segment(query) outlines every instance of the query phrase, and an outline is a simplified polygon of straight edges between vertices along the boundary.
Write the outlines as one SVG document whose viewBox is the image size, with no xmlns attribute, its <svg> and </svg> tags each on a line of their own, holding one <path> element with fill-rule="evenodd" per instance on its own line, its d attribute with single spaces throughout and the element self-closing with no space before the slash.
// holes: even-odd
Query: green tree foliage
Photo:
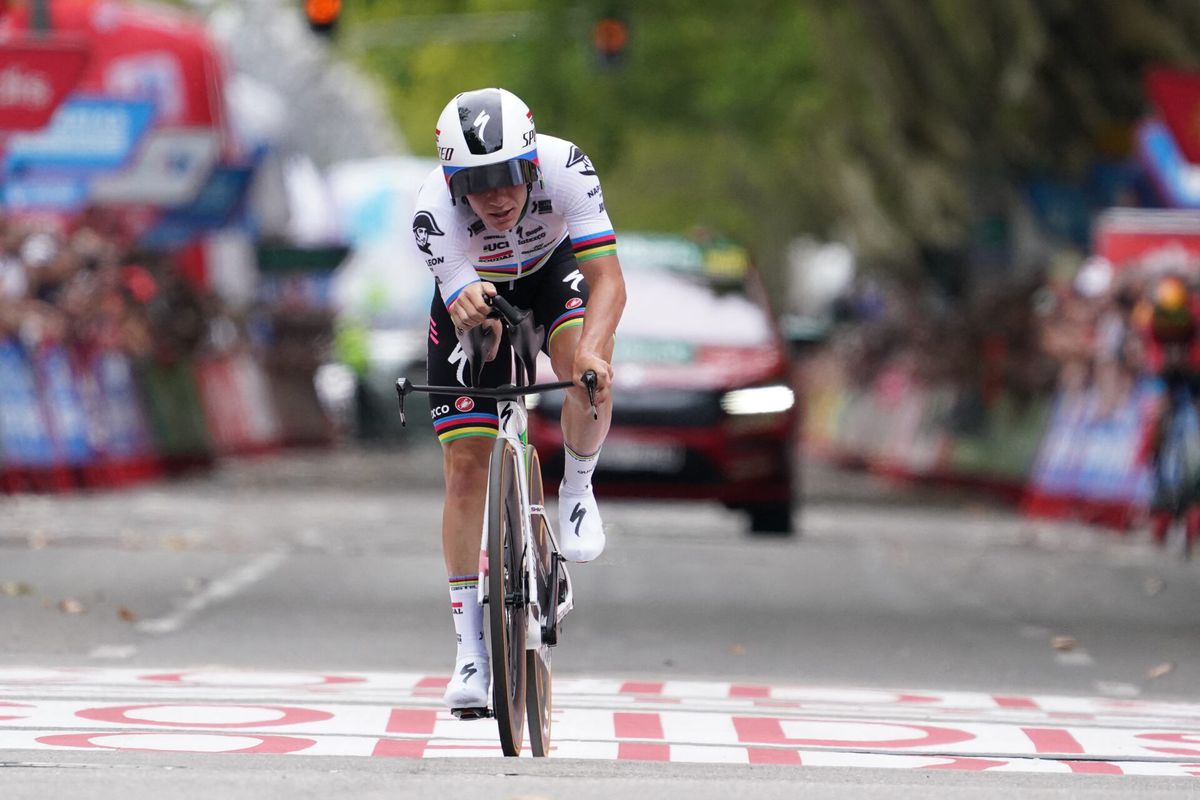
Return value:
<svg viewBox="0 0 1200 800">
<path fill-rule="evenodd" d="M 683 0 L 563 3 L 559 0 L 357 0 L 348 6 L 344 48 L 382 79 L 414 153 L 433 155 L 433 125 L 443 104 L 459 90 L 501 84 L 522 96 L 533 107 L 540 130 L 569 138 L 589 152 L 604 181 L 610 211 L 619 229 L 685 230 L 698 223 L 716 227 L 752 245 L 770 274 L 789 238 L 805 231 L 852 238 L 869 261 L 913 272 L 926 251 L 965 252 L 981 218 L 1010 207 L 1024 177 L 1035 172 L 1077 178 L 1097 156 L 1127 154 L 1132 124 L 1144 110 L 1142 70 L 1151 63 L 1195 66 L 1200 52 L 1200 2 L 1185 0 L 813 0 L 806 2 Z M 591 49 L 594 22 L 612 12 L 629 22 L 628 54 L 617 67 L 604 67 Z"/>
</svg>

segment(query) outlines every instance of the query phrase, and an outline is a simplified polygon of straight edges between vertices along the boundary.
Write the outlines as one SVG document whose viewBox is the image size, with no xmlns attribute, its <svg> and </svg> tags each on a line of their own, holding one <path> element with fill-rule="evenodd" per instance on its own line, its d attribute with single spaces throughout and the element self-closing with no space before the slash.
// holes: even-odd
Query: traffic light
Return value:
<svg viewBox="0 0 1200 800">
<path fill-rule="evenodd" d="M 336 27 L 342 8 L 342 0 L 304 0 L 304 10 L 310 28 L 313 32 L 326 37 L 332 36 Z"/>
<path fill-rule="evenodd" d="M 610 67 L 619 65 L 624 61 L 629 35 L 628 23 L 613 14 L 599 19 L 593 29 L 592 35 L 593 47 L 600 65 Z"/>
</svg>

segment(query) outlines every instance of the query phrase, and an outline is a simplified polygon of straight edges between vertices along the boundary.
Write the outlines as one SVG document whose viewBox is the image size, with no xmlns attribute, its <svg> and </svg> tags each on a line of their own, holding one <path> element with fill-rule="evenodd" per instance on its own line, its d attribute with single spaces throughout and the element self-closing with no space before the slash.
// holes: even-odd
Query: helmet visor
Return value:
<svg viewBox="0 0 1200 800">
<path fill-rule="evenodd" d="M 494 189 L 532 183 L 538 178 L 538 169 L 534 162 L 524 159 L 512 159 L 507 161 L 493 164 L 459 169 L 449 176 L 449 187 L 453 197 L 461 197 L 466 195 L 489 191 Z"/>
</svg>

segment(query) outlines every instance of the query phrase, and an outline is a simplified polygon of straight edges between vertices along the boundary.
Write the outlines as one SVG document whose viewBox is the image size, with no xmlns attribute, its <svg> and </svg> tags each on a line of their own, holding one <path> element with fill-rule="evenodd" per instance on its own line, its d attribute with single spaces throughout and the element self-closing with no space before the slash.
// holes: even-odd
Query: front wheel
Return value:
<svg viewBox="0 0 1200 800">
<path fill-rule="evenodd" d="M 525 573 L 521 518 L 523 513 L 520 494 L 518 453 L 509 441 L 498 440 L 493 451 L 489 475 L 487 520 L 488 528 L 488 598 L 494 710 L 503 751 L 506 756 L 518 756 L 521 750 L 525 718 L 526 662 L 526 623 L 527 607 L 524 584 Z"/>
<path fill-rule="evenodd" d="M 551 674 L 551 650 L 548 642 L 544 641 L 541 646 L 526 652 L 526 704 L 528 729 L 532 753 L 536 757 L 549 756 L 551 739 L 552 683 Z M 535 566 L 537 600 L 540 613 L 537 622 L 542 625 L 544 631 L 557 612 L 557 593 L 553 584 L 552 555 L 544 517 L 536 514 L 531 519 L 532 538 L 530 551 L 537 559 Z M 539 457 L 531 445 L 528 450 L 529 502 L 531 506 L 544 506 L 544 496 Z"/>
</svg>

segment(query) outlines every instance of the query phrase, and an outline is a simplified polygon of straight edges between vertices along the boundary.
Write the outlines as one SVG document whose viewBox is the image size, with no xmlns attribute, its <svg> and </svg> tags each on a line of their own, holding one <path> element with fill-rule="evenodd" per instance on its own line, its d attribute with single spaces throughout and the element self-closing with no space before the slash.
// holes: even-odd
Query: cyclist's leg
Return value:
<svg viewBox="0 0 1200 800">
<path fill-rule="evenodd" d="M 559 493 L 559 541 L 563 554 L 570 560 L 583 562 L 592 560 L 602 552 L 605 542 L 602 524 L 591 486 L 591 477 L 597 465 L 600 451 L 610 426 L 612 410 L 611 403 L 602 403 L 597 407 L 598 419 L 594 419 L 586 391 L 578 386 L 566 391 L 561 417 L 564 443 L 564 477 Z M 547 336 L 545 348 L 550 356 L 554 371 L 559 380 L 572 380 L 578 377 L 571 373 L 586 313 L 588 287 L 568 246 L 560 247 L 544 268 L 534 309 L 538 322 L 546 327 Z M 612 359 L 612 345 L 610 341 L 603 356 Z"/>
<path fill-rule="evenodd" d="M 444 699 L 450 708 L 479 708 L 488 706 L 490 672 L 483 636 L 483 613 L 477 594 L 480 533 L 482 527 L 489 460 L 497 428 L 496 401 L 459 395 L 430 395 L 432 423 L 443 447 L 445 490 L 442 524 L 443 555 L 450 585 L 451 606 L 457 641 L 456 663 Z M 437 293 L 432 304 L 428 350 L 428 381 L 434 385 L 465 385 L 469 374 L 450 319 Z M 484 367 L 482 383 L 495 385 L 508 378 L 508 348 L 500 348 L 505 355 Z"/>
</svg>

